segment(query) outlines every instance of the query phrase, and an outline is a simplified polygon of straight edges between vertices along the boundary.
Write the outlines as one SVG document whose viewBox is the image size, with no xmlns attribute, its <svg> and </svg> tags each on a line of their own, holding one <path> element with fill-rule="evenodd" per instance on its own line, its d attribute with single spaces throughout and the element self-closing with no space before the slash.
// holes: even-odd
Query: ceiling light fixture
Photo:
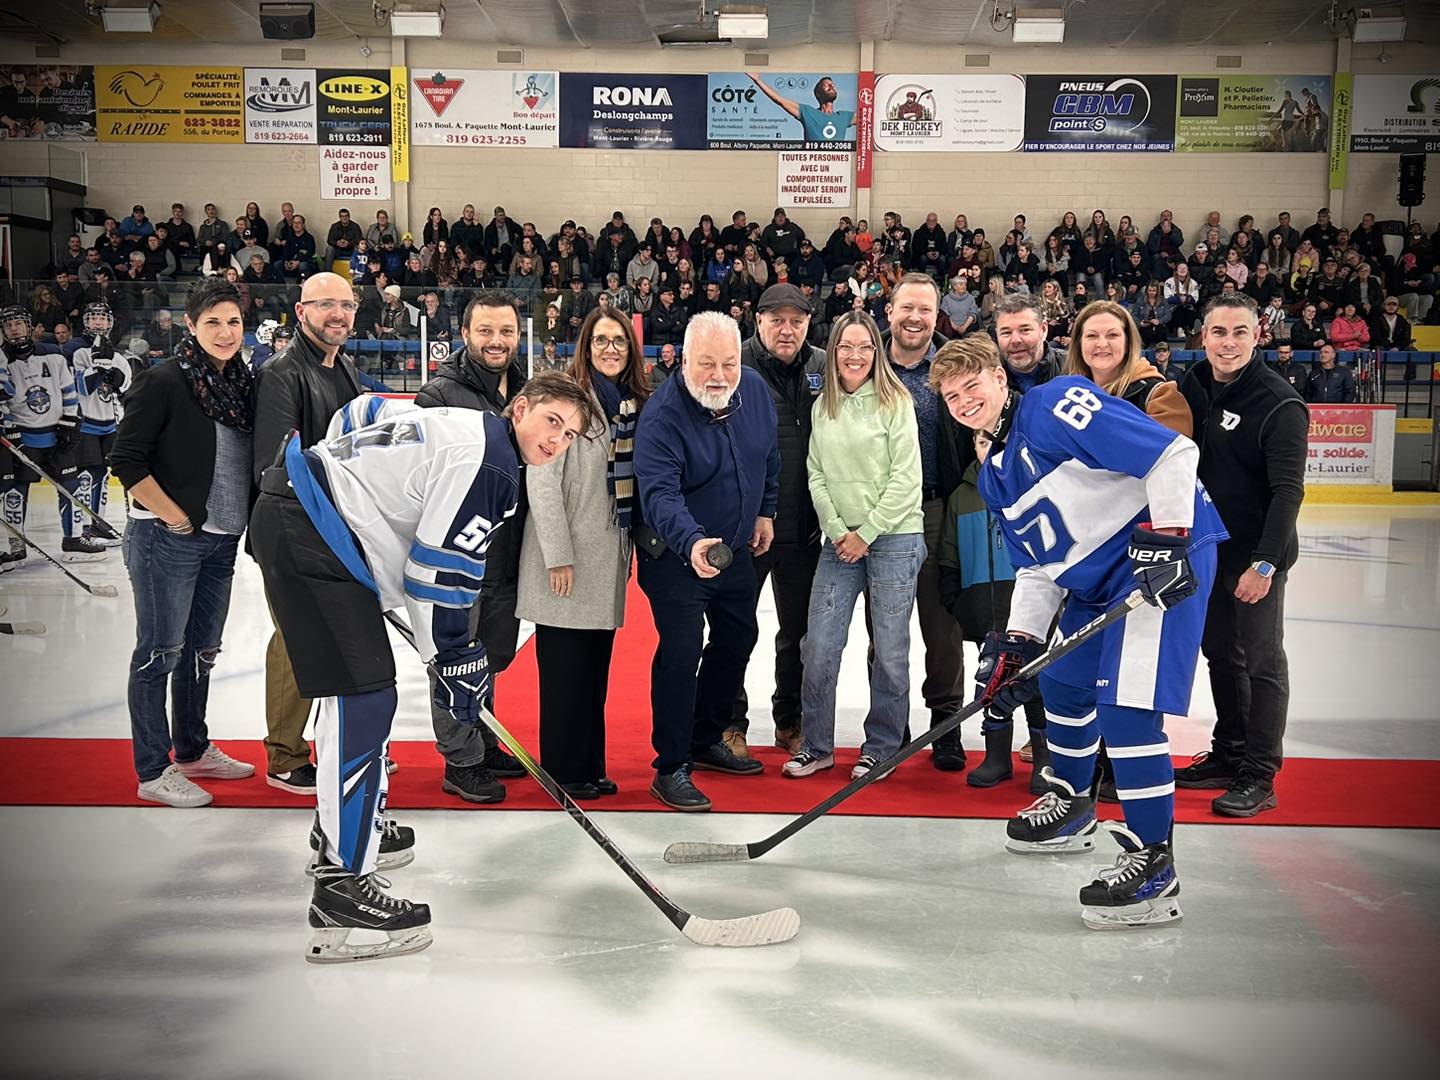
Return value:
<svg viewBox="0 0 1440 1080">
<path fill-rule="evenodd" d="M 1012 41 L 1016 44 L 1058 44 L 1063 42 L 1065 33 L 1065 19 L 1063 9 L 1058 7 L 1048 8 L 1018 8 L 1013 11 Z"/>
<path fill-rule="evenodd" d="M 445 6 L 440 3 L 397 3 L 391 11 L 389 18 L 392 37 L 427 37 L 438 38 L 442 36 L 445 16 Z"/>
<path fill-rule="evenodd" d="M 159 3 L 153 0 L 148 3 L 136 3 L 106 4 L 100 11 L 103 27 L 106 32 L 149 33 L 153 31 L 161 11 Z"/>
</svg>

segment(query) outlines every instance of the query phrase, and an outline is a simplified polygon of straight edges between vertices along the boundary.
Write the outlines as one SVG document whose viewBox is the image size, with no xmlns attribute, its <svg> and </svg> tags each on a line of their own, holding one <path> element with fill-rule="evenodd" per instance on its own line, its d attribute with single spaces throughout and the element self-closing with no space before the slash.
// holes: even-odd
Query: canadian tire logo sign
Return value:
<svg viewBox="0 0 1440 1080">
<path fill-rule="evenodd" d="M 415 80 L 415 84 L 423 99 L 427 102 L 437 118 L 442 116 L 464 84 L 464 79 L 449 78 L 442 72 L 437 72 L 429 78 Z"/>
</svg>

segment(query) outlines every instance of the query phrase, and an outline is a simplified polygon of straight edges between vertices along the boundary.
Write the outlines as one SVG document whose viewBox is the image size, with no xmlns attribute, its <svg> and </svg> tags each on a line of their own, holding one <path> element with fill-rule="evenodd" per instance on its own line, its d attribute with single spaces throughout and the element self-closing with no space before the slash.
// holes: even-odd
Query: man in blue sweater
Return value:
<svg viewBox="0 0 1440 1080">
<path fill-rule="evenodd" d="M 758 631 L 755 609 L 756 581 L 752 558 L 767 551 L 773 539 L 780 467 L 775 406 L 760 374 L 740 364 L 740 328 L 726 314 L 702 311 L 687 323 L 680 378 L 663 381 L 641 413 L 635 441 L 634 466 L 644 523 L 635 531 L 640 548 L 638 579 L 651 604 L 659 638 L 651 676 L 653 764 L 657 774 L 650 793 L 667 806 L 684 811 L 709 811 L 712 802 L 691 781 L 692 768 L 751 776 L 764 770 L 759 760 L 736 757 L 721 739 Z M 703 641 L 707 620 L 711 639 Z"/>
</svg>

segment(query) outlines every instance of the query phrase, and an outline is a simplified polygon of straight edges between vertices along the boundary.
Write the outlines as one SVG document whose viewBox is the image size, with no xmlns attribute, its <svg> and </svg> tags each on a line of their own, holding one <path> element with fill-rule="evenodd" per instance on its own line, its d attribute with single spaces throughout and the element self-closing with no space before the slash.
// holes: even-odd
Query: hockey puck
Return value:
<svg viewBox="0 0 1440 1080">
<path fill-rule="evenodd" d="M 733 560 L 733 550 L 723 542 L 714 544 L 707 549 L 705 555 L 706 562 L 717 570 L 722 571 L 729 567 Z"/>
</svg>

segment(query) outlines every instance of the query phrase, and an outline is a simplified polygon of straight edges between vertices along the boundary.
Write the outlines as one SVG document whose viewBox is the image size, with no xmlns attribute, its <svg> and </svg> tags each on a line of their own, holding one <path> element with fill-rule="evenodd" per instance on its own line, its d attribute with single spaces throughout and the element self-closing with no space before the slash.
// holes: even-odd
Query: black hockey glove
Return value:
<svg viewBox="0 0 1440 1080">
<path fill-rule="evenodd" d="M 975 675 L 976 699 L 987 703 L 994 712 L 1009 714 L 1021 707 L 1033 697 L 1037 690 L 1037 679 L 1033 678 L 1009 682 L 1017 672 L 1040 656 L 1045 650 L 1044 643 L 1016 634 L 992 631 L 987 634 L 980 647 L 979 662 Z"/>
<path fill-rule="evenodd" d="M 100 373 L 102 382 L 113 393 L 120 394 L 126 383 L 126 374 L 121 368 L 102 363 L 97 363 L 97 369 Z"/>
<path fill-rule="evenodd" d="M 63 453 L 69 449 L 74 443 L 79 431 L 79 421 L 77 416 L 68 415 L 62 415 L 55 428 L 55 447 L 57 451 Z"/>
<path fill-rule="evenodd" d="M 1138 587 L 1147 602 L 1164 610 L 1172 607 L 1195 593 L 1198 587 L 1188 562 L 1188 540 L 1186 535 L 1175 536 L 1154 532 L 1146 523 L 1142 523 L 1133 530 L 1128 549 Z"/>
<path fill-rule="evenodd" d="M 457 724 L 472 725 L 479 721 L 479 707 L 491 697 L 491 675 L 487 656 L 483 645 L 476 643 L 466 647 L 446 651 L 436 656 L 429 666 L 435 677 L 433 696 L 435 705 L 449 712 Z"/>
<path fill-rule="evenodd" d="M 99 334 L 95 338 L 91 348 L 91 355 L 94 360 L 101 361 L 113 358 L 115 351 L 114 346 L 105 335 Z"/>
</svg>

